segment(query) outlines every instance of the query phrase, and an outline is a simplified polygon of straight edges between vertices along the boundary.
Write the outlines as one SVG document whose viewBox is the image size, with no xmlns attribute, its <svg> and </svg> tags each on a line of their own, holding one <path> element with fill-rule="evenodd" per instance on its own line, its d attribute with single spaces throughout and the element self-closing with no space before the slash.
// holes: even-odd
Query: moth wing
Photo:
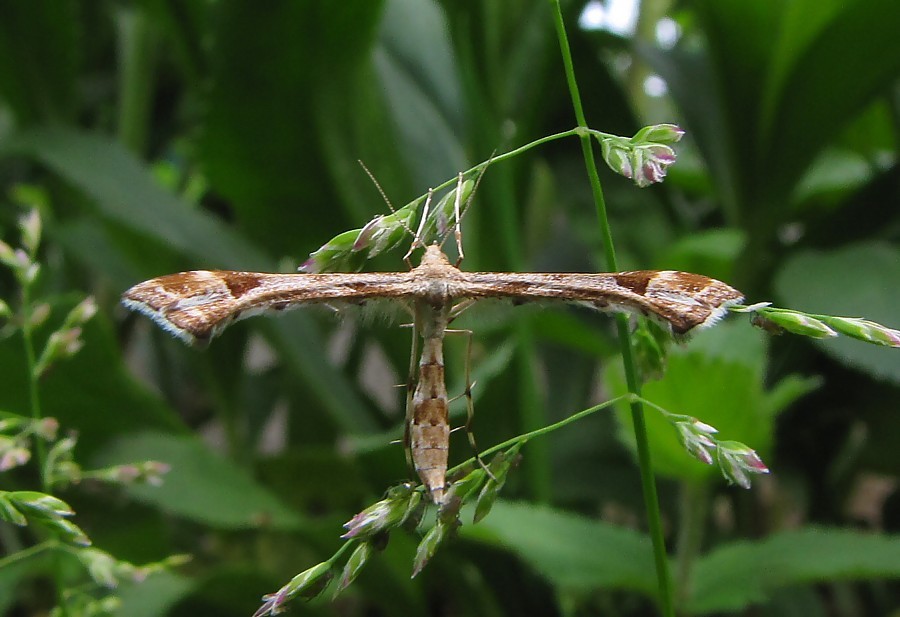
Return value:
<svg viewBox="0 0 900 617">
<path fill-rule="evenodd" d="M 205 343 L 234 321 L 265 312 L 286 310 L 312 304 L 345 303 L 361 303 L 369 299 L 392 298 L 404 298 L 409 296 L 409 273 L 335 274 L 280 274 L 226 271 L 191 271 L 155 278 L 136 285 L 122 295 L 122 304 L 149 317 L 165 330 L 189 344 Z"/>
<path fill-rule="evenodd" d="M 517 303 L 533 301 L 561 301 L 585 305 L 598 310 L 631 312 L 656 318 L 669 325 L 675 335 L 684 335 L 695 329 L 710 326 L 725 314 L 728 306 L 742 301 L 744 294 L 722 282 L 702 275 L 676 271 L 632 271 L 615 273 L 540 273 L 518 274 L 465 273 L 465 298 L 505 298 Z"/>
</svg>

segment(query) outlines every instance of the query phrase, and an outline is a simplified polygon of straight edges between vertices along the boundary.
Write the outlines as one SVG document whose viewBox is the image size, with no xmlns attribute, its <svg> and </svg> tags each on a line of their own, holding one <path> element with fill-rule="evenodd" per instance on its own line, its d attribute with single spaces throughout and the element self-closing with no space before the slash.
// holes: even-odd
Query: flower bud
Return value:
<svg viewBox="0 0 900 617">
<path fill-rule="evenodd" d="M 466 500 L 469 494 L 479 489 L 487 477 L 487 475 L 483 469 L 479 467 L 472 469 L 467 473 L 457 480 L 448 478 L 450 482 L 450 486 L 447 492 L 447 499 L 449 500 L 451 496 L 456 496 L 461 500 Z"/>
<path fill-rule="evenodd" d="M 98 549 L 91 548 L 78 551 L 79 560 L 84 564 L 93 581 L 99 585 L 111 589 L 118 587 L 118 580 L 116 574 L 118 569 L 117 562 L 110 554 Z"/>
<path fill-rule="evenodd" d="M 287 584 L 280 589 L 276 593 L 263 596 L 264 604 L 254 613 L 253 617 L 263 617 L 267 615 L 275 615 L 283 612 L 283 605 L 296 595 L 307 598 L 314 598 L 323 591 L 333 577 L 333 573 L 330 562 L 322 562 L 297 575 Z"/>
<path fill-rule="evenodd" d="M 59 423 L 57 419 L 52 417 L 45 417 L 33 423 L 33 429 L 35 433 L 46 441 L 51 441 L 55 440 L 59 429 Z"/>
<path fill-rule="evenodd" d="M 766 329 L 772 325 L 792 333 L 819 339 L 837 336 L 837 333 L 822 321 L 801 312 L 784 309 L 762 309 L 754 315 L 759 315 L 759 319 L 766 320 L 762 323 L 771 324 Z"/>
<path fill-rule="evenodd" d="M 667 172 L 668 167 L 675 163 L 676 159 L 674 151 L 668 146 L 660 144 L 650 144 L 635 147 L 632 153 L 632 164 L 634 168 L 634 182 L 641 188 L 663 181 Z"/>
<path fill-rule="evenodd" d="M 30 327 L 35 328 L 43 324 L 51 314 L 50 304 L 42 302 L 33 306 L 29 316 L 28 323 Z"/>
<path fill-rule="evenodd" d="M 434 236 L 438 238 L 444 237 L 456 222 L 457 204 L 459 205 L 461 215 L 462 205 L 470 197 L 475 183 L 471 180 L 466 180 L 442 197 L 438 203 L 430 213 L 426 228 L 425 238 L 421 238 L 422 242 L 427 243 Z"/>
<path fill-rule="evenodd" d="M 91 545 L 91 541 L 87 535 L 74 523 L 65 519 L 58 518 L 56 519 L 47 519 L 42 522 L 48 527 L 60 535 L 62 540 L 69 543 L 77 546 L 86 547 Z"/>
<path fill-rule="evenodd" d="M 171 471 L 171 465 L 163 462 L 150 460 L 140 464 L 143 480 L 148 484 L 152 486 L 161 486 L 163 483 L 163 476 Z"/>
<path fill-rule="evenodd" d="M 29 262 L 20 264 L 22 266 L 17 271 L 17 275 L 21 283 L 26 286 L 31 285 L 37 278 L 40 272 L 40 264 Z M 17 255 L 20 254 L 24 255 L 24 253 L 17 249 Z"/>
<path fill-rule="evenodd" d="M 31 453 L 27 448 L 20 446 L 16 446 L 3 450 L 0 454 L 0 471 L 7 471 L 16 467 L 20 467 L 30 461 Z"/>
<path fill-rule="evenodd" d="M 417 547 L 411 578 L 415 578 L 424 568 L 436 552 L 438 547 L 445 538 L 451 528 L 439 520 L 426 534 Z"/>
<path fill-rule="evenodd" d="M 768 474 L 769 470 L 755 451 L 740 442 L 730 441 L 725 441 L 718 444 L 717 458 L 720 468 L 728 481 L 741 487 L 747 489 L 752 485 L 746 473 Z"/>
<path fill-rule="evenodd" d="M 378 232 L 380 224 L 384 217 L 382 215 L 378 215 L 367 223 L 359 232 L 351 249 L 354 253 L 367 248 L 371 245 L 373 239 Z"/>
<path fill-rule="evenodd" d="M 0 492 L 0 519 L 21 527 L 27 526 L 28 520 L 20 510 L 16 507 L 15 500 L 10 497 L 11 493 L 6 493 Z"/>
<path fill-rule="evenodd" d="M 0 419 L 0 433 L 11 433 L 17 430 L 27 422 L 23 417 L 11 416 L 9 417 Z M 13 439 L 0 434 L 0 450 L 3 446 L 3 439 Z"/>
<path fill-rule="evenodd" d="M 606 138 L 601 141 L 601 149 L 604 160 L 609 167 L 615 172 L 629 179 L 633 178 L 633 167 L 630 156 L 630 148 L 628 144 L 620 138 Z"/>
<path fill-rule="evenodd" d="M 344 567 L 342 574 L 334 593 L 337 595 L 341 591 L 345 589 L 354 581 L 373 553 L 373 548 L 370 542 L 361 542 L 351 555 Z"/>
<path fill-rule="evenodd" d="M 605 136 L 600 138 L 603 157 L 608 166 L 614 171 L 634 181 L 639 187 L 643 188 L 653 183 L 661 182 L 667 173 L 668 167 L 675 163 L 676 159 L 674 151 L 667 144 L 642 140 L 628 139 L 612 136 Z"/>
<path fill-rule="evenodd" d="M 361 230 L 356 229 L 339 234 L 311 254 L 308 260 L 299 267 L 298 271 L 309 273 L 318 273 L 334 271 L 341 268 L 346 264 Z"/>
<path fill-rule="evenodd" d="M 22 244 L 30 255 L 35 255 L 40 242 L 41 232 L 41 221 L 37 209 L 33 209 L 19 219 L 19 224 L 22 234 Z"/>
<path fill-rule="evenodd" d="M 18 263 L 16 254 L 10 245 L 0 240 L 0 262 L 14 269 L 18 266 Z"/>
<path fill-rule="evenodd" d="M 709 436 L 716 433 L 717 429 L 694 418 L 689 418 L 675 423 L 676 428 L 683 446 L 691 455 L 705 464 L 711 464 L 713 460 L 708 448 L 715 448 L 716 444 Z"/>
<path fill-rule="evenodd" d="M 637 132 L 631 140 L 634 144 L 647 143 L 672 144 L 678 142 L 686 132 L 675 124 L 667 124 L 663 123 L 644 127 Z"/>
<path fill-rule="evenodd" d="M 340 537 L 344 539 L 357 538 L 367 538 L 402 524 L 409 515 L 413 509 L 411 503 L 413 499 L 417 500 L 410 484 L 404 484 L 391 488 L 388 492 L 388 496 L 357 514 L 349 521 L 342 526 L 349 531 Z"/>
<path fill-rule="evenodd" d="M 70 357 L 76 354 L 83 346 L 83 342 L 80 338 L 82 328 L 76 327 L 58 330 L 52 333 L 48 339 L 47 343 L 40 356 L 34 368 L 35 374 L 39 376 L 43 375 L 46 371 L 56 360 Z"/>
<path fill-rule="evenodd" d="M 96 302 L 93 296 L 86 297 L 70 311 L 65 320 L 65 323 L 71 326 L 81 325 L 87 322 L 97 313 L 98 309 Z"/>
<path fill-rule="evenodd" d="M 10 494 L 10 497 L 16 501 L 20 509 L 27 510 L 35 515 L 48 518 L 55 518 L 71 516 L 75 513 L 67 503 L 51 495 L 33 491 L 18 491 Z"/>
<path fill-rule="evenodd" d="M 900 347 L 900 331 L 888 328 L 880 324 L 860 318 L 829 317 L 826 323 L 842 334 L 871 343 L 893 347 Z"/>
</svg>

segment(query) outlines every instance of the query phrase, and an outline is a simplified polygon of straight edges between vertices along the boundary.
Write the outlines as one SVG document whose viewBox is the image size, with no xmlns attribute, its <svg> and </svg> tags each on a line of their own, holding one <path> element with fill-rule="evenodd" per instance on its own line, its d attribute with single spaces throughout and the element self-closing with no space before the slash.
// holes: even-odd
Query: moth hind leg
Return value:
<svg viewBox="0 0 900 617">
<path fill-rule="evenodd" d="M 477 464 L 481 467 L 492 480 L 496 481 L 496 479 L 481 457 L 476 442 L 473 429 L 474 421 L 474 403 L 472 393 L 472 389 L 475 384 L 471 379 L 471 363 L 473 335 L 472 330 L 448 329 L 444 332 L 448 334 L 463 334 L 466 338 L 465 381 L 466 386 L 464 392 L 451 400 L 450 403 L 460 397 L 466 397 L 467 415 L 466 423 L 462 427 L 466 433 Z"/>
</svg>

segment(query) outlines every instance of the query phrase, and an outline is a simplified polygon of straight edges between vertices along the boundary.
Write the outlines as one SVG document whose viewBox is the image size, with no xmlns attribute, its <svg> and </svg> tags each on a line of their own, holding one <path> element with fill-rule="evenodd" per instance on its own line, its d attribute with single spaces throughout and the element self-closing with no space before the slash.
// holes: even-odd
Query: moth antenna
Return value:
<svg viewBox="0 0 900 617">
<path fill-rule="evenodd" d="M 357 161 L 379 192 L 392 214 L 396 214 L 397 210 L 393 206 L 385 191 L 374 175 L 368 168 L 362 160 Z M 412 245 L 404 257 L 404 260 L 411 269 L 412 265 L 409 258 L 414 249 L 423 245 L 418 240 L 419 236 L 416 234 L 421 232 L 422 227 L 420 225 L 419 232 L 414 233 L 404 220 L 397 220 L 403 229 L 414 238 Z M 425 214 L 427 215 L 428 203 L 426 200 Z M 431 189 L 429 189 L 428 201 L 431 198 Z M 424 221 L 424 215 L 422 220 Z"/>
<path fill-rule="evenodd" d="M 358 163 L 362 168 L 374 185 L 385 202 L 391 213 L 397 213 L 386 193 L 372 172 L 368 168 L 362 160 L 358 160 Z"/>
</svg>

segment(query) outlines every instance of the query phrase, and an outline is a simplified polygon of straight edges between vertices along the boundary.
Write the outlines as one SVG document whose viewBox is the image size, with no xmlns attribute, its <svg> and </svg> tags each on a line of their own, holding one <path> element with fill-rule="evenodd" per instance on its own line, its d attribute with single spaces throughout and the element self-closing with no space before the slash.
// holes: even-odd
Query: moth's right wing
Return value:
<svg viewBox="0 0 900 617">
<path fill-rule="evenodd" d="M 722 282 L 702 275 L 676 271 L 633 271 L 612 273 L 530 273 L 526 274 L 462 273 L 461 296 L 475 299 L 484 298 L 506 298 L 514 302 L 543 301 L 560 301 L 581 304 L 603 311 L 626 311 L 653 317 L 669 326 L 674 334 L 681 335 L 711 325 L 724 315 L 728 306 L 743 301 L 742 293 Z"/>
</svg>

